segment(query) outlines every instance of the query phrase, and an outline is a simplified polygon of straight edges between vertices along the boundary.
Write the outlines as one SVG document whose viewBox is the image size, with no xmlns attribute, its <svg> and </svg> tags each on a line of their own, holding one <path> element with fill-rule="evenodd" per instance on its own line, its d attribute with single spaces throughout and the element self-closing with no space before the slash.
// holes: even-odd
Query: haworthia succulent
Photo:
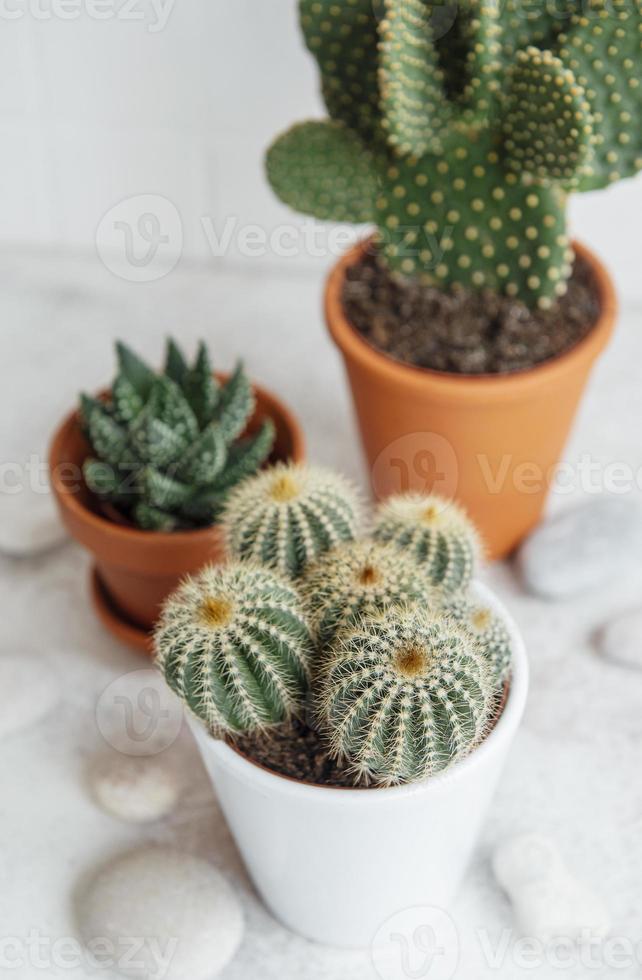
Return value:
<svg viewBox="0 0 642 980">
<path fill-rule="evenodd" d="M 230 491 L 242 479 L 255 473 L 268 457 L 274 444 L 275 428 L 271 419 L 266 419 L 253 435 L 243 436 L 256 407 L 253 389 L 240 363 L 224 385 L 214 378 L 207 348 L 201 343 L 195 363 L 190 366 L 175 341 L 169 340 L 164 371 L 157 375 L 122 342 L 117 345 L 119 371 L 106 402 L 82 395 L 80 405 L 81 420 L 93 453 L 84 464 L 85 481 L 92 492 L 117 506 L 125 516 L 145 530 L 170 531 L 208 525 L 216 521 Z"/>
</svg>

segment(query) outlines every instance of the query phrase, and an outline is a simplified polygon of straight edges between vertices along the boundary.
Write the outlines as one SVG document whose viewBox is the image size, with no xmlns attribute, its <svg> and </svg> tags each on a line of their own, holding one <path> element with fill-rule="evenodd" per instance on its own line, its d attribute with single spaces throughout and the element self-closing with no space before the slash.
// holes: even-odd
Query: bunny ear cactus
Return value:
<svg viewBox="0 0 642 980">
<path fill-rule="evenodd" d="M 332 551 L 311 567 L 301 583 L 301 589 L 318 645 L 322 649 L 333 643 L 337 635 L 363 617 L 382 612 L 391 606 L 419 604 L 426 607 L 432 603 L 431 591 L 419 566 L 409 557 L 401 555 L 396 548 L 369 541 L 361 541 L 344 545 Z"/>
<path fill-rule="evenodd" d="M 476 569 L 482 549 L 476 529 L 461 507 L 454 503 L 434 495 L 408 494 L 394 495 L 379 506 L 375 519 L 374 538 L 380 542 L 395 545 L 399 550 L 412 556 L 419 563 L 431 586 L 438 587 L 446 594 L 450 594 L 468 586 Z"/>
<path fill-rule="evenodd" d="M 298 596 L 290 585 L 270 570 L 246 565 L 231 564 L 225 567 L 207 567 L 196 578 L 188 579 L 166 603 L 155 636 L 157 660 L 168 684 L 197 716 L 219 737 L 248 733 L 269 728 L 301 713 L 307 689 L 311 639 Z"/>
<path fill-rule="evenodd" d="M 605 187 L 642 169 L 642 85 L 638 76 L 642 0 L 570 0 L 565 16 L 545 5 L 538 11 L 515 0 L 462 0 L 448 19 L 448 5 L 430 0 L 300 0 L 301 20 L 308 47 L 318 60 L 330 121 L 299 124 L 275 142 L 267 156 L 267 174 L 277 195 L 292 207 L 322 219 L 376 223 L 382 252 L 391 271 L 443 288 L 487 289 L 547 309 L 566 291 L 573 258 L 565 217 L 568 193 Z"/>
<path fill-rule="evenodd" d="M 348 761 L 356 776 L 385 786 L 426 778 L 445 769 L 469 753 L 482 740 L 487 731 L 493 691 L 484 655 L 470 635 L 441 616 L 433 616 L 421 609 L 407 610 L 393 609 L 378 617 L 367 618 L 343 635 L 329 652 L 318 679 L 319 725 L 326 730 L 334 756 Z"/>
<path fill-rule="evenodd" d="M 329 470 L 295 464 L 277 464 L 240 485 L 230 498 L 223 515 L 222 522 L 229 550 L 234 557 L 243 560 L 253 560 L 293 578 L 301 576 L 305 569 L 329 550 L 344 542 L 354 540 L 360 521 L 360 508 L 357 495 L 350 483 Z"/>
<path fill-rule="evenodd" d="M 254 435 L 240 439 L 255 409 L 254 393 L 241 364 L 223 385 L 214 378 L 206 345 L 201 345 L 194 365 L 190 368 L 175 342 L 169 341 L 164 373 L 156 375 L 128 346 L 117 344 L 118 371 L 108 402 L 82 396 L 80 410 L 82 423 L 94 454 L 84 463 L 84 478 L 90 490 L 117 507 L 141 528 L 165 532 L 214 524 L 232 487 L 261 467 L 273 447 L 275 432 L 273 422 L 268 419 Z"/>
</svg>

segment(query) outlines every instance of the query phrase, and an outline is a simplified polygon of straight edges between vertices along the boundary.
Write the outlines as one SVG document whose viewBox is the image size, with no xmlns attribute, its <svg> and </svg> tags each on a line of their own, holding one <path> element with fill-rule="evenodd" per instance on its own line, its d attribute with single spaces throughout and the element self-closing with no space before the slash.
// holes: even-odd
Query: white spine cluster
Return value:
<svg viewBox="0 0 642 980">
<path fill-rule="evenodd" d="M 229 552 L 238 559 L 256 561 L 291 577 L 299 577 L 306 567 L 326 552 L 345 541 L 353 540 L 358 529 L 360 509 L 357 495 L 351 484 L 340 476 L 326 469 L 293 464 L 281 464 L 264 471 L 242 484 L 229 499 L 222 521 Z"/>
<path fill-rule="evenodd" d="M 302 581 L 302 593 L 315 637 L 321 649 L 331 644 L 339 633 L 361 617 L 376 614 L 394 605 L 408 606 L 417 602 L 425 608 L 438 605 L 421 569 L 412 557 L 400 554 L 395 547 L 367 540 L 345 544 L 329 553 L 313 565 Z"/>
<path fill-rule="evenodd" d="M 512 657 L 511 638 L 505 623 L 494 612 L 490 607 L 476 599 L 474 595 L 462 593 L 444 597 L 442 608 L 445 613 L 468 630 L 478 643 L 486 658 L 493 677 L 497 692 L 500 693 L 511 673 Z"/>
<path fill-rule="evenodd" d="M 348 760 L 357 776 L 384 785 L 420 780 L 449 767 L 473 749 L 484 737 L 488 728 L 493 689 L 485 656 L 467 632 L 442 616 L 415 609 L 389 609 L 385 615 L 369 618 L 347 631 L 329 653 L 318 677 L 318 696 L 321 724 L 326 729 L 334 755 Z"/>
<path fill-rule="evenodd" d="M 411 493 L 391 497 L 380 506 L 376 516 L 374 537 L 384 543 L 391 543 L 401 550 L 413 556 L 423 568 L 432 586 L 439 586 L 446 592 L 454 592 L 469 585 L 476 568 L 482 550 L 478 533 L 462 508 L 453 502 L 437 496 Z"/>
<path fill-rule="evenodd" d="M 227 566 L 207 567 L 195 578 L 188 579 L 166 602 L 155 637 L 157 662 L 170 686 L 196 715 L 217 735 L 246 733 L 276 725 L 301 711 L 307 691 L 311 638 L 298 595 L 290 585 L 271 570 L 246 564 L 231 564 Z"/>
</svg>

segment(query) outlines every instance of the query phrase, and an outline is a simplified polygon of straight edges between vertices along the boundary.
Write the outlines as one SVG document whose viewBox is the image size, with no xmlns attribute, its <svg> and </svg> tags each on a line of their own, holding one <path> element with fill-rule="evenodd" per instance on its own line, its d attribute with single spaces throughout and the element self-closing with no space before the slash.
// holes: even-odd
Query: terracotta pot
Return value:
<svg viewBox="0 0 642 980">
<path fill-rule="evenodd" d="M 82 465 L 91 450 L 81 430 L 77 412 L 73 412 L 64 421 L 53 438 L 49 459 L 51 483 L 63 522 L 71 535 L 95 556 L 92 587 L 94 601 L 105 624 L 125 642 L 143 649 L 149 649 L 148 634 L 156 619 L 162 602 L 186 574 L 195 572 L 206 563 L 224 561 L 224 546 L 219 526 L 182 532 L 164 533 L 144 531 L 124 523 L 108 519 L 82 479 Z M 301 462 L 305 456 L 303 435 L 295 418 L 279 399 L 256 385 L 257 408 L 248 429 L 253 432 L 267 415 L 274 420 L 277 432 L 272 461 L 291 459 Z"/>
<path fill-rule="evenodd" d="M 489 559 L 509 554 L 540 519 L 555 467 L 561 457 L 581 396 L 594 363 L 612 335 L 617 310 L 615 292 L 607 270 L 589 250 L 576 242 L 575 249 L 591 265 L 599 290 L 602 314 L 593 329 L 571 351 L 529 370 L 506 375 L 467 376 L 429 370 L 402 364 L 380 352 L 358 334 L 345 315 L 341 298 L 346 269 L 360 258 L 369 243 L 365 242 L 348 252 L 330 273 L 325 296 L 326 319 L 332 337 L 343 355 L 375 496 L 379 499 L 401 491 L 437 492 L 461 501 L 483 534 Z"/>
</svg>

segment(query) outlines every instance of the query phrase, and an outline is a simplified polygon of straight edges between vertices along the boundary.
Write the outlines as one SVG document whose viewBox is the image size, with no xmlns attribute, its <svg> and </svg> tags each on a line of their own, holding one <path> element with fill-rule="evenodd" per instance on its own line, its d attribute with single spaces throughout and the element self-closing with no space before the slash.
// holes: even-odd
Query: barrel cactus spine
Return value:
<svg viewBox="0 0 642 980">
<path fill-rule="evenodd" d="M 375 617 L 366 618 L 342 635 L 328 651 L 315 683 L 320 727 L 326 732 L 333 755 L 347 762 L 358 780 L 386 786 L 420 780 L 443 771 L 464 757 L 480 743 L 488 731 L 493 689 L 486 659 L 472 635 L 445 617 L 418 608 L 392 609 Z"/>
<path fill-rule="evenodd" d="M 360 524 L 360 503 L 356 492 L 350 483 L 341 476 L 323 468 L 296 464 L 277 464 L 241 484 L 230 497 L 221 520 L 230 554 L 241 560 L 253 560 L 293 578 L 299 577 L 309 565 L 320 558 L 324 553 L 342 543 L 354 539 Z"/>
<path fill-rule="evenodd" d="M 482 551 L 481 543 L 476 529 L 461 507 L 455 503 L 435 495 L 408 494 L 393 495 L 380 505 L 375 516 L 374 538 L 380 542 L 393 544 L 405 553 L 412 555 L 422 567 L 431 585 L 440 588 L 446 593 L 453 593 L 468 586 L 477 567 Z"/>
<path fill-rule="evenodd" d="M 267 154 L 267 173 L 277 196 L 294 208 L 323 220 L 376 223 L 384 260 L 392 271 L 445 289 L 458 286 L 516 297 L 531 307 L 550 308 L 566 291 L 574 260 L 565 216 L 569 193 L 600 189 L 642 170 L 642 84 L 638 76 L 642 0 L 592 0 L 585 4 L 572 1 L 563 13 L 542 4 L 537 10 L 516 0 L 499 3 L 471 0 L 448 6 L 427 0 L 300 0 L 301 23 L 308 47 L 318 62 L 330 120 L 301 123 L 279 138 Z"/>
<path fill-rule="evenodd" d="M 188 578 L 166 602 L 155 635 L 156 660 L 169 686 L 217 737 L 241 735 L 269 729 L 301 714 L 306 700 L 312 641 L 299 596 L 290 583 L 271 570 L 249 564 L 230 563 L 226 566 L 208 566 L 194 578 Z"/>
<path fill-rule="evenodd" d="M 489 605 L 479 600 L 474 594 L 463 592 L 443 597 L 442 612 L 471 632 L 488 662 L 496 692 L 501 695 L 504 686 L 510 677 L 512 662 L 512 650 L 510 634 L 505 623 Z"/>
<path fill-rule="evenodd" d="M 426 606 L 435 602 L 421 569 L 411 557 L 400 555 L 396 548 L 368 540 L 346 543 L 331 551 L 312 566 L 301 582 L 301 591 L 318 647 L 322 650 L 333 643 L 337 635 L 363 617 L 379 613 L 394 605 L 408 606 L 416 602 Z"/>
</svg>

